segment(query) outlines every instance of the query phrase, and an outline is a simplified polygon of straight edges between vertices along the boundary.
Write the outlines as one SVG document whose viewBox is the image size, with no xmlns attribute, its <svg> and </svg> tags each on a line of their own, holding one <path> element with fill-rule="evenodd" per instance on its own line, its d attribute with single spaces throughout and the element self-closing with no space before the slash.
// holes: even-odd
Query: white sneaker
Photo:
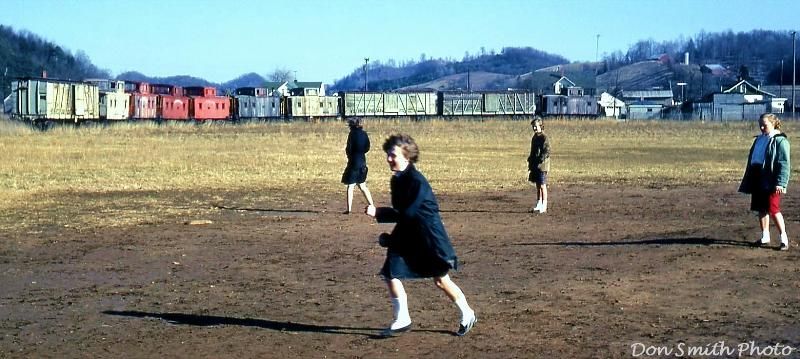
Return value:
<svg viewBox="0 0 800 359">
<path fill-rule="evenodd" d="M 536 206 L 534 207 L 532 211 L 536 212 L 540 211 L 542 206 L 542 202 L 537 202 Z"/>
<path fill-rule="evenodd" d="M 539 208 L 540 209 L 536 212 L 541 213 L 545 213 L 547 210 L 547 206 L 548 205 L 544 204 Z"/>
<path fill-rule="evenodd" d="M 780 246 L 780 250 L 788 250 L 789 246 L 789 242 L 788 237 L 786 234 L 781 234 L 780 237 L 781 244 Z"/>
</svg>

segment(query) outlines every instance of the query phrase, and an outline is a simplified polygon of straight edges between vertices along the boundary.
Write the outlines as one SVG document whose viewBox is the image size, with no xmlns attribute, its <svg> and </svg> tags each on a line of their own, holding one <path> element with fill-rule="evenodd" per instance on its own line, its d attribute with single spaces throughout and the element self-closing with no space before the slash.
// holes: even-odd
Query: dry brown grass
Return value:
<svg viewBox="0 0 800 359">
<path fill-rule="evenodd" d="M 106 128 L 59 128 L 43 133 L 0 120 L 0 199 L 0 230 L 31 229 L 41 226 L 96 226 L 125 225 L 194 216 L 214 210 L 214 201 L 225 202 L 227 193 L 237 193 L 237 204 L 246 206 L 268 201 L 290 208 L 309 205 L 308 199 L 343 191 L 339 179 L 346 160 L 343 150 L 348 128 L 340 122 L 231 125 L 119 125 Z M 733 183 L 739 179 L 752 137 L 758 130 L 751 124 L 588 121 L 547 121 L 544 127 L 554 146 L 551 184 L 618 183 L 646 186 L 670 186 L 688 184 Z M 526 189 L 526 160 L 531 132 L 527 121 L 465 121 L 451 122 L 371 121 L 366 124 L 374 149 L 369 153 L 370 187 L 375 194 L 388 192 L 388 173 L 380 147 L 387 134 L 400 131 L 412 134 L 422 147 L 419 168 L 426 174 L 437 192 L 452 193 Z"/>
</svg>

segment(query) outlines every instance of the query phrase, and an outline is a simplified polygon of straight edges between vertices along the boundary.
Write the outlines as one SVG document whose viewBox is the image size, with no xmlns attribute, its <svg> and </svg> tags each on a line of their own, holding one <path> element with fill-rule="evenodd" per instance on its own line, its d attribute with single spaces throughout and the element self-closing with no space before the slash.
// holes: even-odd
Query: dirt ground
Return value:
<svg viewBox="0 0 800 359">
<path fill-rule="evenodd" d="M 385 253 L 376 243 L 377 234 L 392 228 L 359 214 L 341 215 L 343 192 L 301 203 L 242 203 L 235 193 L 226 194 L 215 215 L 208 217 L 212 224 L 186 225 L 183 219 L 165 223 L 93 230 L 56 226 L 20 233 L 2 233 L 0 247 L 0 358 L 144 357 L 279 358 L 417 357 L 438 358 L 602 358 L 635 356 L 638 348 L 684 350 L 694 347 L 739 349 L 741 343 L 765 350 L 777 344 L 791 346 L 790 357 L 800 357 L 799 250 L 795 239 L 789 252 L 749 246 L 760 235 L 755 216 L 746 210 L 749 197 L 735 193 L 736 183 L 706 187 L 650 188 L 622 186 L 552 185 L 549 212 L 541 215 L 527 213 L 534 190 L 462 196 L 438 195 L 444 220 L 463 266 L 452 275 L 480 317 L 476 327 L 466 337 L 456 337 L 458 311 L 430 281 L 406 282 L 414 330 L 397 338 L 379 339 L 374 335 L 390 321 L 391 309 L 384 285 L 377 275 Z M 790 192 L 783 201 L 789 234 L 799 236 L 800 192 Z M 376 202 L 386 204 L 389 195 L 376 193 Z M 777 247 L 777 234 L 773 228 L 773 247 Z"/>
</svg>

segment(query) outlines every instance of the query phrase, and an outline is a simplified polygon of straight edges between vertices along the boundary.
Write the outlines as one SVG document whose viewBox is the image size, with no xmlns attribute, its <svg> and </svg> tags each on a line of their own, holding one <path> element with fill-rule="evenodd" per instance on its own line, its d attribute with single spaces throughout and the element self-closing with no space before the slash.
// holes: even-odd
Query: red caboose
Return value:
<svg viewBox="0 0 800 359">
<path fill-rule="evenodd" d="M 190 102 L 189 117 L 198 120 L 221 120 L 229 118 L 231 109 L 230 98 L 216 95 L 216 88 L 212 87 L 187 87 L 183 89 L 185 94 L 190 97 Z"/>
<path fill-rule="evenodd" d="M 130 119 L 156 119 L 157 115 L 156 107 L 157 103 L 157 95 L 151 93 L 150 86 L 148 83 L 142 82 L 125 82 L 125 91 L 131 95 L 130 108 Z"/>
<path fill-rule="evenodd" d="M 189 120 L 189 115 L 190 101 L 189 97 L 185 96 L 181 87 L 167 84 L 155 84 L 151 86 L 152 92 L 158 95 L 157 104 L 157 118 L 164 120 Z"/>
</svg>

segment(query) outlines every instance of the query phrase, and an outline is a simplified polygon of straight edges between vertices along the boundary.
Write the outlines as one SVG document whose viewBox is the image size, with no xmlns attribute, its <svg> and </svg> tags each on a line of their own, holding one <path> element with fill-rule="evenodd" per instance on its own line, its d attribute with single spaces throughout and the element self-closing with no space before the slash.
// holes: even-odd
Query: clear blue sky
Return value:
<svg viewBox="0 0 800 359">
<path fill-rule="evenodd" d="M 278 68 L 295 71 L 299 80 L 332 82 L 363 65 L 365 57 L 382 61 L 419 59 L 423 53 L 429 58 L 461 59 L 466 52 L 477 54 L 482 49 L 499 51 L 504 47 L 530 47 L 563 56 L 572 61 L 594 61 L 598 42 L 600 56 L 618 50 L 624 51 L 636 41 L 650 39 L 661 41 L 695 36 L 701 31 L 796 30 L 799 26 L 800 0 L 603 0 L 599 1 L 551 0 L 346 0 L 264 1 L 236 0 L 220 1 L 198 0 L 4 0 L 0 4 L 0 22 L 17 30 L 27 30 L 74 53 L 82 49 L 97 67 L 110 70 L 114 75 L 133 69 L 150 76 L 190 75 L 222 83 L 249 72 L 265 75 Z"/>
</svg>

